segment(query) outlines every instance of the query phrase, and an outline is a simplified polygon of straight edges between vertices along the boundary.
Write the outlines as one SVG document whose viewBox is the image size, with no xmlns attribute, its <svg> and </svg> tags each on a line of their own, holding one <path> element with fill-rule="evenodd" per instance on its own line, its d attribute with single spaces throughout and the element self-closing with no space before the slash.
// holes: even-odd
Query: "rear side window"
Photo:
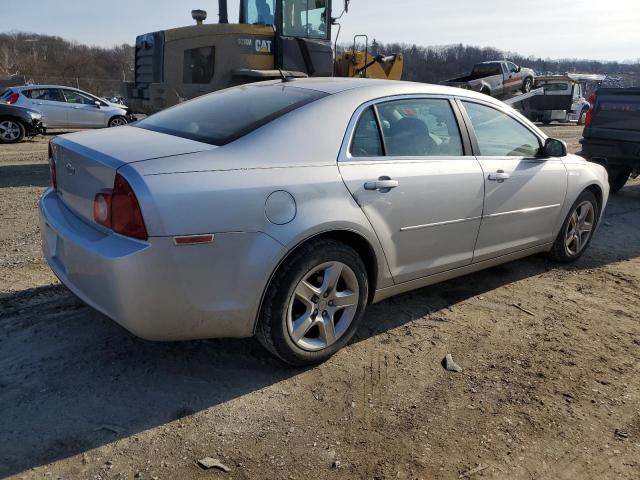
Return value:
<svg viewBox="0 0 640 480">
<path fill-rule="evenodd" d="M 326 93 L 308 89 L 281 85 L 257 86 L 250 85 L 226 90 L 199 97 L 158 113 L 136 123 L 137 127 L 219 146 L 227 144 L 247 134 L 285 114 L 326 96 Z"/>
<path fill-rule="evenodd" d="M 540 147 L 540 142 L 537 136 L 523 125 L 506 114 L 490 107 L 465 101 L 463 103 L 470 119 L 479 145 L 481 156 L 493 156 L 502 157 L 511 156 L 532 158 L 538 154 Z"/>
<path fill-rule="evenodd" d="M 445 99 L 410 99 L 383 103 L 377 106 L 384 136 L 387 156 L 417 156 L 422 157 L 463 156 L 464 152 L 460 132 L 449 101 Z"/>
<path fill-rule="evenodd" d="M 65 100 L 60 89 L 48 88 L 42 89 L 32 89 L 22 91 L 23 95 L 33 100 L 50 101 L 65 102 Z"/>
<path fill-rule="evenodd" d="M 361 116 L 356 127 L 351 145 L 350 152 L 353 157 L 370 157 L 383 156 L 383 149 L 377 122 L 373 109 L 369 106 Z"/>
</svg>

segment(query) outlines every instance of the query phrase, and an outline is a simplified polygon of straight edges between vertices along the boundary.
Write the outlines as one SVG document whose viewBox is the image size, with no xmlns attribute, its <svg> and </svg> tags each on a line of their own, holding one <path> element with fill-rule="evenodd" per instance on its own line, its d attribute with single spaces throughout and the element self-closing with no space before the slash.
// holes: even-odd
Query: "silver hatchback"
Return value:
<svg viewBox="0 0 640 480">
<path fill-rule="evenodd" d="M 35 110 L 42 113 L 44 123 L 48 129 L 89 129 L 122 126 L 127 124 L 131 119 L 126 106 L 108 101 L 81 90 L 70 87 L 50 85 L 28 85 L 24 86 L 12 87 L 0 94 L 0 100 L 4 102 Z"/>
<path fill-rule="evenodd" d="M 267 82 L 233 88 L 195 99 L 123 128 L 63 135 L 52 140 L 50 156 L 53 184 L 40 198 L 41 226 L 45 255 L 56 276 L 81 298 L 140 337 L 156 340 L 257 336 L 268 349 L 284 361 L 297 365 L 323 361 L 349 342 L 361 322 L 367 305 L 404 292 L 543 251 L 559 262 L 572 262 L 583 254 L 604 211 L 609 193 L 605 169 L 566 152 L 566 144 L 548 137 L 504 103 L 474 92 L 424 84 L 356 79 L 307 79 L 287 82 Z"/>
</svg>

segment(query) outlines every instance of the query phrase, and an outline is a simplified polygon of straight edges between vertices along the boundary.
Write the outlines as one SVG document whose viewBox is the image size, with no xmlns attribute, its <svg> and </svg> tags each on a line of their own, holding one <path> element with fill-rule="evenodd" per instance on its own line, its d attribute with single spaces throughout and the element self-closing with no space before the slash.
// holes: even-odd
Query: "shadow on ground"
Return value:
<svg viewBox="0 0 640 480">
<path fill-rule="evenodd" d="M 0 165 L 0 188 L 13 187 L 47 187 L 50 183 L 50 176 L 48 164 L 24 164 Z"/>
<path fill-rule="evenodd" d="M 12 475 L 163 425 L 185 415 L 206 409 L 278 383 L 305 370 L 286 368 L 273 359 L 254 340 L 214 340 L 174 343 L 153 343 L 136 338 L 105 317 L 80 303 L 63 286 L 47 286 L 3 296 L 0 310 L 0 475 Z M 355 341 L 360 341 L 489 291 L 558 267 L 540 255 L 399 296 L 369 308 L 364 324 Z M 628 215 L 640 210 L 640 185 L 627 188 L 612 200 L 608 215 L 596 241 L 585 258 L 568 269 L 584 269 L 640 256 L 640 214 Z M 620 232 L 624 232 L 623 242 L 610 249 L 612 239 L 620 239 Z"/>
</svg>

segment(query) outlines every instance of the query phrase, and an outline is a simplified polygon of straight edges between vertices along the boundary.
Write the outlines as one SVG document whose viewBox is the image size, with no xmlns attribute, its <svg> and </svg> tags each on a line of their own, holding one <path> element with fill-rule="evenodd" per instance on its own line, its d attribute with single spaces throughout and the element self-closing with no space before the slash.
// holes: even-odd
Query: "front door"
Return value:
<svg viewBox="0 0 640 480">
<path fill-rule="evenodd" d="M 560 158 L 540 159 L 541 139 L 520 121 L 504 112 L 484 104 L 464 101 L 464 105 L 477 140 L 478 158 L 484 173 L 485 195 L 483 218 L 474 255 L 474 263 L 532 247 L 553 242 L 553 230 L 558 221 L 567 190 L 567 172 Z"/>
<path fill-rule="evenodd" d="M 65 97 L 69 110 L 68 124 L 72 128 L 93 128 L 106 127 L 105 112 L 95 104 L 97 100 L 89 96 L 74 90 L 67 89 L 63 89 L 63 93 Z"/>
<path fill-rule="evenodd" d="M 68 106 L 60 89 L 56 88 L 37 88 L 24 91 L 23 94 L 30 99 L 30 103 L 29 107 L 42 113 L 43 117 L 43 122 L 47 128 L 64 128 L 68 126 Z"/>
<path fill-rule="evenodd" d="M 446 99 L 411 98 L 384 102 L 367 108 L 361 112 L 348 152 L 343 152 L 339 166 L 343 178 L 352 195 L 363 210 L 381 242 L 395 283 L 400 283 L 458 267 L 470 264 L 480 224 L 483 198 L 483 174 L 478 162 L 473 156 L 465 155 L 461 134 L 450 101 Z"/>
</svg>

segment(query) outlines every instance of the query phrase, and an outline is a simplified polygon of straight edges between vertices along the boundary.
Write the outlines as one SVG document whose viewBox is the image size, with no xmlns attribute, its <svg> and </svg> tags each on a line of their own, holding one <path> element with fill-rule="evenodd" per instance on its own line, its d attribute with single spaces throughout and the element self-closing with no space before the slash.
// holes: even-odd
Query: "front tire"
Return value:
<svg viewBox="0 0 640 480">
<path fill-rule="evenodd" d="M 523 83 L 522 88 L 521 90 L 523 94 L 529 93 L 532 89 L 533 83 L 531 78 L 526 78 Z"/>
<path fill-rule="evenodd" d="M 126 118 L 122 116 L 117 116 L 110 119 L 108 125 L 109 128 L 115 127 L 124 126 L 128 124 L 128 122 Z"/>
<path fill-rule="evenodd" d="M 631 174 L 632 170 L 630 167 L 620 166 L 611 166 L 606 168 L 608 174 L 610 189 L 610 193 L 614 194 L 620 191 L 624 186 L 628 180 Z"/>
<path fill-rule="evenodd" d="M 562 263 L 571 263 L 576 261 L 582 256 L 592 239 L 599 217 L 599 206 L 595 196 L 590 190 L 585 190 L 580 195 L 571 208 L 554 243 L 549 255 L 552 260 Z"/>
<path fill-rule="evenodd" d="M 328 359 L 350 341 L 361 322 L 368 300 L 369 289 L 366 268 L 358 253 L 348 245 L 329 239 L 320 239 L 309 242 L 297 249 L 276 272 L 266 292 L 256 331 L 257 338 L 271 353 L 290 365 L 301 366 L 320 363 Z"/>
<path fill-rule="evenodd" d="M 17 143 L 23 140 L 26 134 L 26 130 L 24 126 L 20 121 L 10 118 L 0 118 L 0 143 L 7 144 L 12 144 Z"/>
</svg>

